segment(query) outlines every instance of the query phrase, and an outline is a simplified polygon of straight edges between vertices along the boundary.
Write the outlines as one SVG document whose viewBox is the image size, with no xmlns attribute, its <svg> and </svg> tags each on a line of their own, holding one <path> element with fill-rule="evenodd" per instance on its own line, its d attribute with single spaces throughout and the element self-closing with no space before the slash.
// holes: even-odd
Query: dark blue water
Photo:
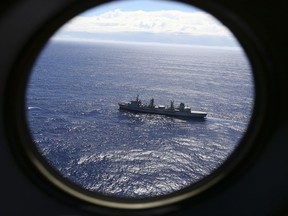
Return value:
<svg viewBox="0 0 288 216">
<path fill-rule="evenodd" d="M 127 44 L 50 42 L 44 50 L 35 64 L 27 91 L 27 117 L 33 137 L 40 152 L 56 170 L 69 180 L 89 190 L 108 195 L 123 197 L 146 197 L 167 194 L 189 185 L 208 175 L 221 165 L 238 144 L 248 125 L 253 105 L 253 80 L 249 64 L 243 52 L 239 50 L 209 48 Z M 172 99 L 176 104 L 183 102 L 197 110 L 209 112 L 205 121 L 185 120 L 162 116 L 122 112 L 118 110 L 118 102 L 134 99 L 138 93 L 141 99 L 148 102 L 152 96 L 157 104 L 168 105 Z"/>
</svg>

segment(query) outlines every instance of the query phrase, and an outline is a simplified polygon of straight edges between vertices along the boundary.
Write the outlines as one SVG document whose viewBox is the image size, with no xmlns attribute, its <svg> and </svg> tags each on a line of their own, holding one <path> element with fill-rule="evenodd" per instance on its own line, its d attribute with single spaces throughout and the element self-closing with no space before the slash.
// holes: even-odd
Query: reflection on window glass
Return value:
<svg viewBox="0 0 288 216">
<path fill-rule="evenodd" d="M 134 198 L 139 198 L 163 195 L 182 189 L 202 179 L 222 164 L 236 147 L 247 128 L 253 107 L 254 91 L 252 72 L 245 54 L 231 33 L 212 16 L 196 8 L 176 3 L 156 1 L 122 1 L 101 6 L 79 15 L 65 25 L 51 38 L 36 61 L 28 84 L 26 96 L 27 119 L 33 139 L 41 155 L 62 175 L 70 181 L 90 191 L 110 196 Z M 195 111 L 208 114 L 206 116 L 187 118 L 187 114 Z M 134 106 L 134 111 L 119 109 L 119 103 L 123 106 Z M 187 112 L 183 117 L 175 115 Z"/>
</svg>

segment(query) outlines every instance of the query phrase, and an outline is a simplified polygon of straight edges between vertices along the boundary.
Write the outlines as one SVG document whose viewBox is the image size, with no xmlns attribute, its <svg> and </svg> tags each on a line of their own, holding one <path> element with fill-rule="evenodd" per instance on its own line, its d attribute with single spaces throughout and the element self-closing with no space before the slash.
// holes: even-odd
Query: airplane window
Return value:
<svg viewBox="0 0 288 216">
<path fill-rule="evenodd" d="M 80 14 L 64 25 L 53 35 L 39 55 L 33 67 L 26 91 L 26 116 L 32 139 L 41 157 L 66 181 L 89 192 L 104 196 L 128 199 L 144 199 L 172 194 L 203 180 L 219 168 L 238 147 L 248 127 L 254 104 L 254 83 L 252 70 L 245 52 L 231 31 L 210 14 L 195 7 L 169 1 L 119 1 L 104 4 Z"/>
</svg>

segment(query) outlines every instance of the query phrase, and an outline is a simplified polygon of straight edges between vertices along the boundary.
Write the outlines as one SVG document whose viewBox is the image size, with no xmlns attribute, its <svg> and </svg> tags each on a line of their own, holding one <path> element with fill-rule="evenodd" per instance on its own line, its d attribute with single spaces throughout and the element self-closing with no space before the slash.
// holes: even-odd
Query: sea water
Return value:
<svg viewBox="0 0 288 216">
<path fill-rule="evenodd" d="M 150 197 L 171 193 L 197 182 L 218 168 L 238 145 L 248 126 L 253 106 L 254 90 L 251 68 L 243 50 L 186 46 L 176 46 L 144 44 L 99 43 L 54 42 L 50 41 L 39 56 L 34 66 L 27 88 L 26 99 L 27 119 L 33 139 L 41 155 L 63 176 L 73 183 L 90 191 L 110 196 L 136 198 Z M 171 100 L 177 105 L 183 102 L 194 110 L 203 111 L 209 113 L 204 121 L 188 120 L 164 116 L 123 112 L 118 109 L 118 102 L 134 100 L 138 94 L 142 102 L 148 102 L 153 97 L 156 104 L 169 105 Z"/>
</svg>

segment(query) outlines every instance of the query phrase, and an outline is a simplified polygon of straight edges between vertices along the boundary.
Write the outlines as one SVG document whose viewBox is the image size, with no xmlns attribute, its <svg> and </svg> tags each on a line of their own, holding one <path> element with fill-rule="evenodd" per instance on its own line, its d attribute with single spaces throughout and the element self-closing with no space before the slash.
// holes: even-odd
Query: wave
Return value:
<svg viewBox="0 0 288 216">
<path fill-rule="evenodd" d="M 42 108 L 38 107 L 29 106 L 28 105 L 27 110 L 36 110 L 34 109 L 38 110 L 42 110 Z"/>
</svg>

